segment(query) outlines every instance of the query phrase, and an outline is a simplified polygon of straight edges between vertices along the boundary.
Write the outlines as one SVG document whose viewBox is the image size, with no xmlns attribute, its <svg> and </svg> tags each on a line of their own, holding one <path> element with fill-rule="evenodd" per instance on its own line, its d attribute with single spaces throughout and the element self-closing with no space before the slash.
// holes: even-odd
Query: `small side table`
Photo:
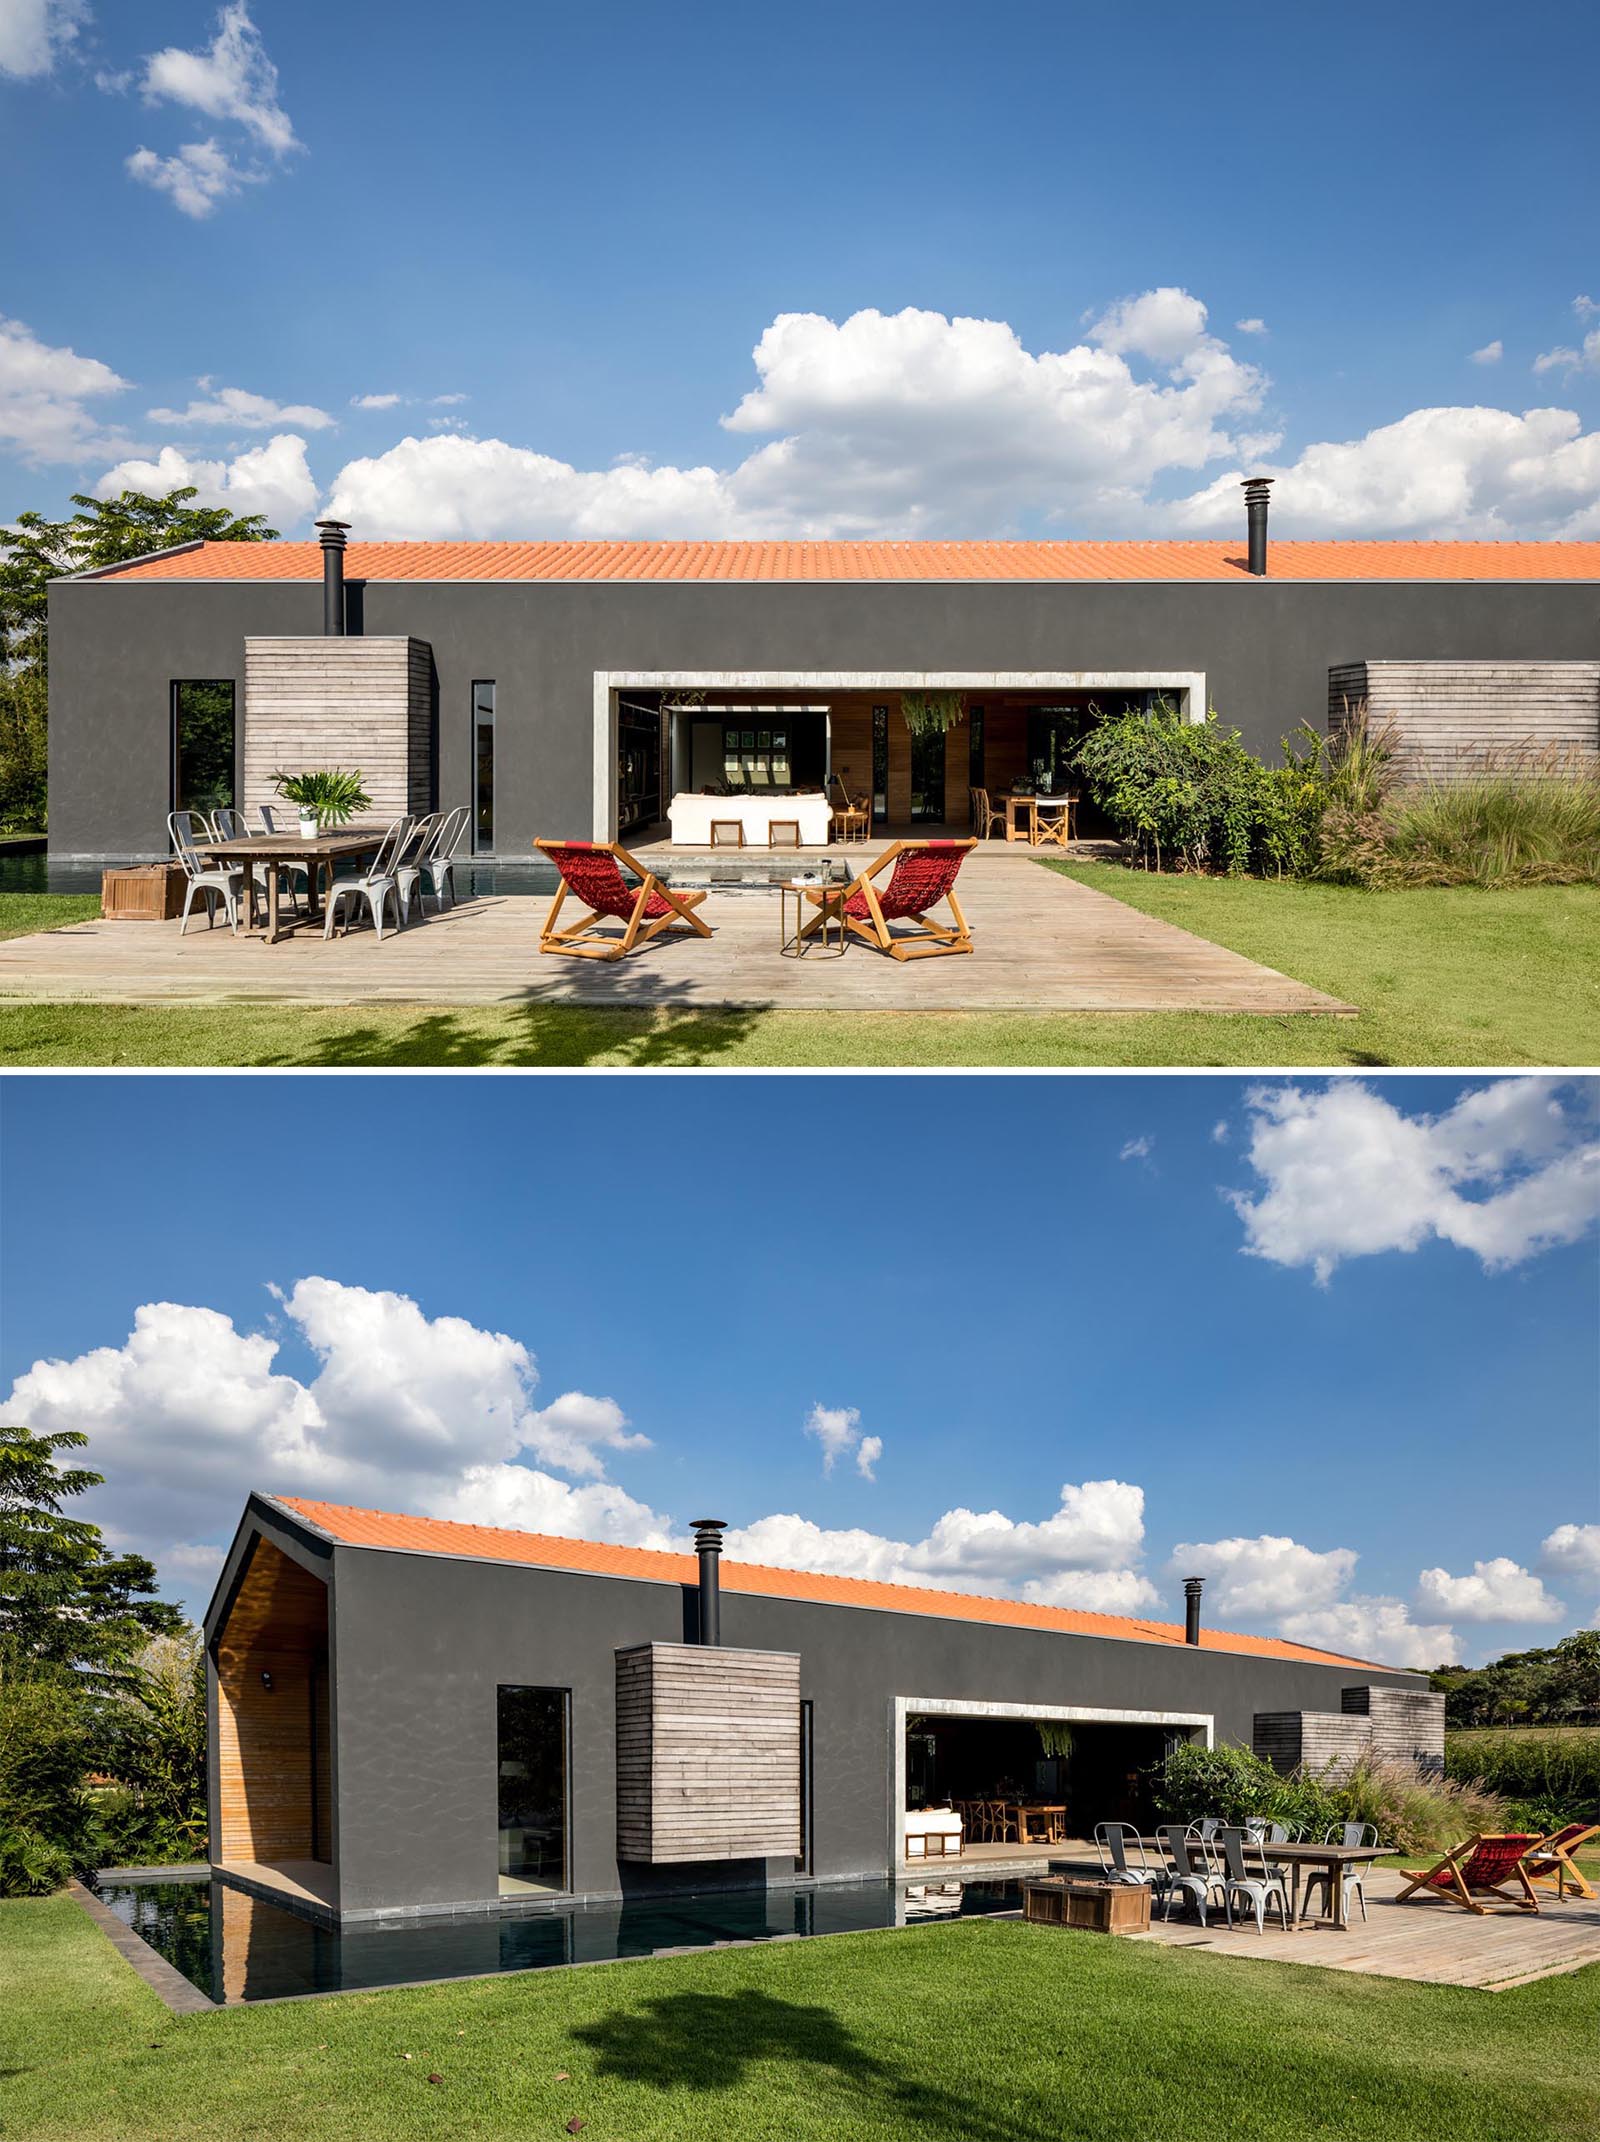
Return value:
<svg viewBox="0 0 1600 2142">
<path fill-rule="evenodd" d="M 841 956 L 846 948 L 846 921 L 844 907 L 848 886 L 842 882 L 808 884 L 798 881 L 783 881 L 779 883 L 780 905 L 780 955 L 798 959 L 813 954 L 829 957 Z M 789 902 L 794 901 L 794 922 L 790 929 Z M 810 895 L 819 896 L 815 911 L 810 908 Z M 813 926 L 807 934 L 808 919 Z"/>
</svg>

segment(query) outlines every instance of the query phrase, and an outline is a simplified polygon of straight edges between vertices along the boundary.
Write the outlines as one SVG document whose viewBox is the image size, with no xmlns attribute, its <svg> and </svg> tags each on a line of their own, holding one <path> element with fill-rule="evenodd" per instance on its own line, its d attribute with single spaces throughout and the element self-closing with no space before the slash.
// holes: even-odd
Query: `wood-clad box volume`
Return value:
<svg viewBox="0 0 1600 2142">
<path fill-rule="evenodd" d="M 616 1664 L 618 1855 L 624 1861 L 655 1864 L 798 1856 L 801 1849 L 799 1656 L 791 1653 L 653 1642 L 618 1651 Z"/>
<path fill-rule="evenodd" d="M 245 642 L 245 701 L 242 781 L 238 800 L 247 812 L 277 802 L 292 829 L 293 812 L 276 797 L 274 775 L 334 768 L 359 771 L 373 800 L 365 819 L 386 822 L 404 814 L 421 815 L 434 806 L 432 656 L 428 643 L 408 636 L 247 638 Z"/>
</svg>

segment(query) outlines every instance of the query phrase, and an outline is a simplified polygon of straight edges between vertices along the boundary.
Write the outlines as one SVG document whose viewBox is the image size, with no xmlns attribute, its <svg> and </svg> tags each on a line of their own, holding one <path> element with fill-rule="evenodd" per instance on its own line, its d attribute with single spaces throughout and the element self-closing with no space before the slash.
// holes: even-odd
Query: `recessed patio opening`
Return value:
<svg viewBox="0 0 1600 2142">
<path fill-rule="evenodd" d="M 325 1905 L 333 1903 L 335 1850 L 331 1766 L 332 1698 L 329 1664 L 328 1591 L 321 1579 L 264 1539 L 259 1539 L 214 1646 L 218 1686 L 218 1834 L 212 1845 L 213 1863 L 282 1893 Z"/>
<path fill-rule="evenodd" d="M 768 680 L 706 676 L 596 677 L 596 837 L 666 838 L 675 818 L 678 845 L 710 845 L 709 817 L 748 818 L 764 847 L 772 819 L 792 818 L 800 823 L 800 846 L 818 845 L 805 799 L 867 807 L 873 834 L 886 837 L 966 834 L 974 820 L 973 790 L 985 790 L 997 810 L 1009 794 L 1062 795 L 1082 788 L 1072 759 L 1077 745 L 1101 718 L 1166 704 L 1192 719 L 1204 706 L 1204 679 L 1197 673 L 1068 673 L 1056 678 L 917 678 L 907 673 L 891 681 L 793 672 Z M 1103 839 L 1111 829 L 1081 800 L 1076 813 L 1078 837 Z M 942 700 L 948 727 L 929 722 L 926 701 Z M 706 812 L 718 800 L 730 806 L 725 815 Z"/>
<path fill-rule="evenodd" d="M 961 1709 L 953 1703 L 905 1707 L 902 1774 L 905 1865 L 959 1858 L 962 1865 L 1044 1854 L 1071 1841 L 1090 1839 L 1098 1822 L 1123 1821 L 1147 1832 L 1155 1820 L 1152 1773 L 1175 1744 L 1208 1731 L 1204 1719 L 1062 1715 L 1034 1706 Z"/>
</svg>

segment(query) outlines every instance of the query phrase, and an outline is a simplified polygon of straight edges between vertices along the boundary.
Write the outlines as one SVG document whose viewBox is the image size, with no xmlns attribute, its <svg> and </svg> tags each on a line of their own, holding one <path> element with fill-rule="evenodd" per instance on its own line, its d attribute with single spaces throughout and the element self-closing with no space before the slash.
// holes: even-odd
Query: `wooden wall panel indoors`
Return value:
<svg viewBox="0 0 1600 2142">
<path fill-rule="evenodd" d="M 270 1543 L 259 1539 L 216 1643 L 220 1830 L 213 1856 L 223 1862 L 273 1862 L 326 1856 L 327 1844 L 318 1838 L 316 1771 L 323 1759 L 329 1729 L 316 1730 L 317 1711 L 326 1712 L 328 1625 L 326 1585 Z"/>
<path fill-rule="evenodd" d="M 797 1856 L 800 1850 L 799 1658 L 797 1654 L 652 1643 L 617 1653 L 617 1781 L 619 1858 L 654 1864 L 718 1861 L 774 1855 Z"/>
</svg>

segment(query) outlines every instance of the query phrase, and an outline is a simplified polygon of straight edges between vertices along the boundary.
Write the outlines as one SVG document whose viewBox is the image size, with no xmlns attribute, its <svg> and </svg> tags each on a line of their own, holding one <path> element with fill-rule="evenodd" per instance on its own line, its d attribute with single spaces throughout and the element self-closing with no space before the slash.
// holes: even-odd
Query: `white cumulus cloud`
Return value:
<svg viewBox="0 0 1600 2142">
<path fill-rule="evenodd" d="M 125 1340 L 63 1361 L 40 1360 L 17 1378 L 0 1416 L 43 1432 L 73 1426 L 90 1435 L 93 1464 L 112 1484 L 95 1492 L 96 1512 L 122 1541 L 152 1555 L 181 1591 L 228 1538 L 250 1488 L 658 1545 L 672 1543 L 668 1523 L 603 1478 L 607 1455 L 643 1446 L 614 1400 L 569 1391 L 542 1408 L 536 1401 L 537 1365 L 523 1343 L 455 1316 L 429 1316 L 409 1297 L 307 1276 L 280 1297 L 283 1320 L 316 1360 L 307 1380 L 281 1370 L 277 1336 L 240 1330 L 217 1310 L 172 1303 L 144 1304 Z M 541 1470 L 545 1465 L 578 1477 L 576 1486 Z"/>
<path fill-rule="evenodd" d="M 1207 1580 L 1209 1606 L 1217 1615 L 1250 1621 L 1277 1620 L 1286 1614 L 1329 1606 L 1343 1594 L 1353 1577 L 1358 1557 L 1351 1549 L 1314 1550 L 1286 1536 L 1265 1535 L 1178 1544 L 1167 1566 L 1174 1576 L 1200 1575 Z"/>
<path fill-rule="evenodd" d="M 1589 328 L 1578 345 L 1560 345 L 1535 357 L 1533 364 L 1534 373 L 1554 371 L 1600 370 L 1600 324 Z M 1600 304 L 1587 295 L 1579 295 L 1573 302 L 1573 311 L 1581 325 L 1600 318 Z"/>
<path fill-rule="evenodd" d="M 1482 366 L 1490 366 L 1500 362 L 1504 353 L 1503 341 L 1497 338 L 1470 353 L 1470 362 Z"/>
<path fill-rule="evenodd" d="M 1541 1565 L 1553 1574 L 1600 1580 L 1600 1523 L 1568 1523 L 1560 1525 L 1542 1541 L 1540 1556 Z"/>
<path fill-rule="evenodd" d="M 97 399 L 126 391 L 129 383 L 98 359 L 81 356 L 69 347 L 48 345 L 19 320 L 0 317 L 0 441 L 31 462 L 69 462 L 117 443 L 114 434 L 101 424 L 88 405 Z"/>
<path fill-rule="evenodd" d="M 89 15 L 87 0 L 0 0 L 0 73 L 17 79 L 36 79 L 50 74 L 63 54 L 72 46 Z"/>
<path fill-rule="evenodd" d="M 177 208 L 196 221 L 209 217 L 221 203 L 239 192 L 247 184 L 258 182 L 259 174 L 237 165 L 213 137 L 182 145 L 173 155 L 163 156 L 143 145 L 127 157 L 124 167 L 135 180 L 169 196 Z"/>
<path fill-rule="evenodd" d="M 200 52 L 171 46 L 146 57 L 140 87 L 151 103 L 170 102 L 237 125 L 273 155 L 281 156 L 299 146 L 291 123 L 280 102 L 277 70 L 268 56 L 244 0 L 231 0 L 218 11 L 216 33 L 210 45 Z"/>
<path fill-rule="evenodd" d="M 868 1481 L 876 1481 L 876 1465 L 881 1458 L 884 1446 L 882 1438 L 874 1434 L 862 1437 L 855 1454 L 856 1470 Z"/>
<path fill-rule="evenodd" d="M 1540 1579 L 1511 1559 L 1503 1556 L 1474 1562 L 1472 1573 L 1455 1577 L 1439 1566 L 1421 1571 L 1417 1585 L 1417 1611 L 1468 1623 L 1489 1622 L 1551 1623 L 1563 1619 L 1563 1604 L 1548 1593 Z"/>
<path fill-rule="evenodd" d="M 822 1449 L 824 1474 L 831 1474 L 838 1459 L 857 1448 L 860 1441 L 860 1410 L 853 1407 L 830 1407 L 814 1402 L 803 1423 L 803 1432 L 817 1441 Z M 882 1441 L 874 1437 L 875 1455 L 881 1454 Z"/>
<path fill-rule="evenodd" d="M 1448 1625 L 1415 1623 L 1404 1601 L 1387 1595 L 1356 1596 L 1324 1607 L 1285 1616 L 1280 1633 L 1287 1639 L 1392 1667 L 1431 1668 L 1454 1660 L 1458 1649 L 1454 1631 Z"/>
<path fill-rule="evenodd" d="M 111 468 L 92 486 L 97 497 L 110 498 L 127 488 L 158 497 L 177 487 L 194 485 L 200 505 L 224 507 L 238 515 L 266 514 L 270 525 L 282 526 L 307 516 L 316 504 L 316 485 L 307 461 L 304 439 L 286 432 L 229 460 L 198 458 L 173 445 L 164 446 L 153 459 L 134 455 Z"/>
<path fill-rule="evenodd" d="M 196 382 L 206 398 L 191 399 L 183 409 L 160 407 L 147 411 L 148 420 L 167 426 L 235 427 L 248 430 L 265 430 L 283 424 L 314 430 L 331 427 L 336 420 L 327 412 L 312 405 L 285 405 L 263 395 L 233 387 L 216 387 L 209 379 Z"/>
<path fill-rule="evenodd" d="M 1233 1194 L 1249 1253 L 1287 1266 L 1310 1266 L 1324 1284 L 1342 1259 L 1446 1241 L 1472 1252 L 1489 1270 L 1514 1265 L 1545 1249 L 1577 1240 L 1600 1216 L 1600 1141 L 1595 1138 L 1592 1099 L 1552 1078 L 1505 1079 L 1471 1091 L 1443 1115 L 1412 1114 L 1358 1081 L 1335 1081 L 1319 1091 L 1287 1084 L 1251 1092 L 1248 1160 L 1262 1183 L 1259 1195 Z"/>
</svg>

